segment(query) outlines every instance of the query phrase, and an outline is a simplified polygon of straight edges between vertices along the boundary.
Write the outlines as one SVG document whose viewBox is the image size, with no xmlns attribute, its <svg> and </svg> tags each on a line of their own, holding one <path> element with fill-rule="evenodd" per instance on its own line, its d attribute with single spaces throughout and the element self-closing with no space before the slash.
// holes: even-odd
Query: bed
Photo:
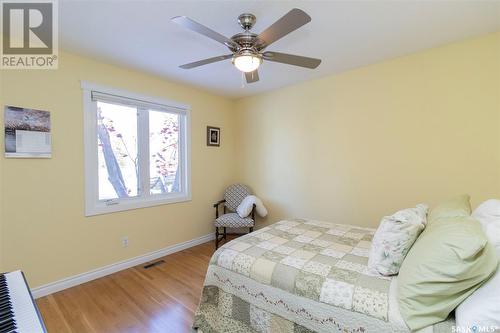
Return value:
<svg viewBox="0 0 500 333">
<path fill-rule="evenodd" d="M 395 295 L 397 279 L 393 277 L 384 277 L 370 273 L 367 268 L 368 254 L 374 229 L 303 219 L 281 221 L 227 243 L 214 253 L 208 269 L 200 303 L 195 315 L 193 327 L 204 333 L 217 332 L 336 332 L 342 333 L 373 332 L 410 332 L 399 312 Z M 451 332 L 454 321 L 450 319 L 426 329 L 422 332 Z"/>
</svg>

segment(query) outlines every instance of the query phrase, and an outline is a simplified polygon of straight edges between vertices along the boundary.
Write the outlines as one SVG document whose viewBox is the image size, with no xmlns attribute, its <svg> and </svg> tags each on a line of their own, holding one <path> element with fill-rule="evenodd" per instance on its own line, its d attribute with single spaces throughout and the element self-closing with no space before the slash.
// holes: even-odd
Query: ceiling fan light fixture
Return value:
<svg viewBox="0 0 500 333">
<path fill-rule="evenodd" d="M 259 54 L 248 51 L 244 51 L 237 54 L 233 57 L 232 61 L 235 67 L 239 70 L 246 73 L 255 71 L 260 66 L 262 62 L 262 58 Z"/>
<path fill-rule="evenodd" d="M 247 83 L 253 83 L 259 81 L 259 76 L 258 69 L 264 60 L 279 63 L 296 66 L 304 68 L 315 69 L 320 65 L 321 60 L 297 55 L 264 50 L 270 45 L 303 26 L 311 21 L 311 17 L 301 9 L 293 8 L 287 13 L 259 34 L 256 34 L 251 31 L 256 21 L 255 15 L 248 13 L 241 14 L 238 18 L 238 22 L 240 26 L 244 31 L 236 34 L 229 38 L 185 16 L 177 16 L 172 18 L 172 21 L 190 30 L 205 36 L 226 46 L 232 52 L 229 54 L 221 55 L 189 63 L 179 66 L 184 69 L 190 69 L 232 58 L 232 63 L 237 69 L 243 73 Z"/>
</svg>

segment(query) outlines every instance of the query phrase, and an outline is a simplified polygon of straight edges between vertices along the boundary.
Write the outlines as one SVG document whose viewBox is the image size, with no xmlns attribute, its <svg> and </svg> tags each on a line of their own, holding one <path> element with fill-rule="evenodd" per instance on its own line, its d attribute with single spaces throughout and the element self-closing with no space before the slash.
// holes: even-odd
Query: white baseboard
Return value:
<svg viewBox="0 0 500 333">
<path fill-rule="evenodd" d="M 31 289 L 34 298 L 38 298 L 78 285 L 107 275 L 160 258 L 167 255 L 195 246 L 216 239 L 213 233 L 174 245 L 136 257 L 122 261 L 83 273 L 66 278 L 44 285 Z"/>
</svg>

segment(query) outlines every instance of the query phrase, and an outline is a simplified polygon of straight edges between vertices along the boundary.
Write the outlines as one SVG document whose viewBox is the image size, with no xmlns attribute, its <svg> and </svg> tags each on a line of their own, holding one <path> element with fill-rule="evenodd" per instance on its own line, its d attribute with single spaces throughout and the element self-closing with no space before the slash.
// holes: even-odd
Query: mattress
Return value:
<svg viewBox="0 0 500 333">
<path fill-rule="evenodd" d="M 193 326 L 203 332 L 332 332 L 347 333 L 410 332 L 400 314 L 395 295 L 397 279 L 393 277 L 384 277 L 370 272 L 367 268 L 368 255 L 374 229 L 311 220 L 296 219 L 281 221 L 227 243 L 214 253 L 208 269 L 202 295 Z M 430 328 L 424 332 L 450 332 L 454 321 L 450 320 Z"/>
</svg>

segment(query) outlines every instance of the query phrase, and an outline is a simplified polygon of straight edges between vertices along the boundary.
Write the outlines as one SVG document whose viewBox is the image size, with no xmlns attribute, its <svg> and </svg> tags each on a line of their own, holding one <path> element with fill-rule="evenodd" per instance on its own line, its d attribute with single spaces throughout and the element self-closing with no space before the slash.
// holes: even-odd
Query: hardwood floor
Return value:
<svg viewBox="0 0 500 333">
<path fill-rule="evenodd" d="M 201 292 L 209 260 L 214 251 L 214 242 L 209 242 L 162 258 L 165 263 L 146 269 L 141 265 L 38 299 L 37 303 L 49 333 L 122 333 L 189 332 Z"/>
</svg>

